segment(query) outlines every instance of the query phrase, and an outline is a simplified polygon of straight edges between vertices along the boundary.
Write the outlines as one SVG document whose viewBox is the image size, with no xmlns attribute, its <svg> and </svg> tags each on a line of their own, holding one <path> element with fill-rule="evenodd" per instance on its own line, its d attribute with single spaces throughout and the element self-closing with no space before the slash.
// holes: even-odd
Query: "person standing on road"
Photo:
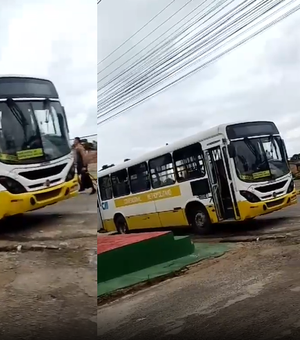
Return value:
<svg viewBox="0 0 300 340">
<path fill-rule="evenodd" d="M 96 192 L 92 181 L 89 175 L 88 170 L 88 164 L 85 150 L 81 142 L 79 137 L 76 137 L 74 140 L 75 161 L 79 178 L 80 187 L 79 192 L 83 192 L 85 189 L 92 188 L 92 190 L 90 194 L 95 194 Z"/>
</svg>

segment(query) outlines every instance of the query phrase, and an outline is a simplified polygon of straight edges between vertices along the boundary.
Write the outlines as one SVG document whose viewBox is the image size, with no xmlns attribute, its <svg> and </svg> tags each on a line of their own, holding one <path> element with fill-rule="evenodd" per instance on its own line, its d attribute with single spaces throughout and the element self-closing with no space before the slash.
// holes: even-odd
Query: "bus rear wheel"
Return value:
<svg viewBox="0 0 300 340">
<path fill-rule="evenodd" d="M 196 209 L 194 209 L 191 213 L 191 223 L 195 234 L 202 235 L 206 235 L 211 234 L 212 230 L 212 226 L 209 215 L 208 214 L 206 210 L 206 209 L 200 207 Z"/>
<path fill-rule="evenodd" d="M 127 234 L 129 231 L 128 226 L 126 220 L 123 216 L 122 217 L 121 215 L 117 217 L 115 221 L 116 228 L 118 233 L 121 234 Z"/>
</svg>

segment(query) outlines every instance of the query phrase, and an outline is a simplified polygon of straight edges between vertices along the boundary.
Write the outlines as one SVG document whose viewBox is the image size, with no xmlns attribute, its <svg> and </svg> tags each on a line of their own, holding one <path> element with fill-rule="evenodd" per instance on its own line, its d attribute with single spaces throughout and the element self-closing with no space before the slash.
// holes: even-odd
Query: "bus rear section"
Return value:
<svg viewBox="0 0 300 340">
<path fill-rule="evenodd" d="M 293 180 L 288 166 L 285 146 L 274 123 L 270 122 L 247 122 L 230 125 L 222 125 L 209 131 L 197 134 L 174 144 L 166 146 L 137 160 L 129 161 L 119 166 L 99 172 L 99 186 L 101 197 L 100 207 L 105 230 L 124 232 L 136 229 L 186 227 L 193 226 L 196 233 L 209 235 L 214 224 L 229 222 L 237 222 L 255 218 L 287 207 L 298 202 Z"/>
<path fill-rule="evenodd" d="M 78 186 L 69 139 L 67 119 L 64 109 L 61 105 L 59 97 L 53 84 L 49 80 L 26 77 L 0 77 L 0 199 L 1 203 L 0 210 L 0 218 L 39 209 L 77 195 Z"/>
</svg>

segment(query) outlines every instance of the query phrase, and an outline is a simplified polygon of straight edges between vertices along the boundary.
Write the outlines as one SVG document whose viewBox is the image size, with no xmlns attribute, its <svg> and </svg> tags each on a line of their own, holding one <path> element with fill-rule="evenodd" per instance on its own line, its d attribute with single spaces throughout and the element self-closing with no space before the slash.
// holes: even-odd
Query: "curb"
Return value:
<svg viewBox="0 0 300 340">
<path fill-rule="evenodd" d="M 0 252 L 11 252 L 15 251 L 19 252 L 24 251 L 34 251 L 53 250 L 77 250 L 81 247 L 77 246 L 73 247 L 68 247 L 68 245 L 66 245 L 62 244 L 58 246 L 52 245 L 42 245 L 38 244 L 28 245 L 18 244 L 20 245 L 12 245 L 0 246 Z"/>
<path fill-rule="evenodd" d="M 188 265 L 183 268 L 178 270 L 158 277 L 154 278 L 148 280 L 134 285 L 126 288 L 122 288 L 107 294 L 100 296 L 97 297 L 97 306 L 99 307 L 105 305 L 125 296 L 129 296 L 133 294 L 143 290 L 159 284 L 160 283 L 168 280 L 182 275 L 189 270 L 189 269 Z"/>
<path fill-rule="evenodd" d="M 290 234 L 287 234 L 283 235 L 272 235 L 252 236 L 248 236 L 234 237 L 220 240 L 219 242 L 222 243 L 229 243 L 248 242 L 254 242 L 270 240 L 285 239 L 293 237 L 294 236 Z"/>
</svg>

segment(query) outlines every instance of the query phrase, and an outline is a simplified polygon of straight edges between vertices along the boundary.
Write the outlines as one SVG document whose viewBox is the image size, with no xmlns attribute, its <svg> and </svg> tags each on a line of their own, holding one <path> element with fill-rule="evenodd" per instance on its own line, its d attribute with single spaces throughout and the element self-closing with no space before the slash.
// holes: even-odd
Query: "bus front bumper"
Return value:
<svg viewBox="0 0 300 340">
<path fill-rule="evenodd" d="M 251 203 L 247 201 L 238 202 L 238 205 L 241 217 L 241 220 L 245 220 L 271 213 L 297 203 L 297 193 L 295 189 L 294 191 L 286 195 L 279 198 L 274 199 L 262 202 L 255 203 Z"/>
<path fill-rule="evenodd" d="M 28 192 L 23 194 L 12 194 L 7 191 L 0 192 L 0 219 L 5 218 L 3 217 L 11 216 L 39 209 L 76 196 L 78 193 L 78 181 L 76 176 L 73 180 L 66 182 L 56 186 L 50 188 L 32 192 Z"/>
</svg>

